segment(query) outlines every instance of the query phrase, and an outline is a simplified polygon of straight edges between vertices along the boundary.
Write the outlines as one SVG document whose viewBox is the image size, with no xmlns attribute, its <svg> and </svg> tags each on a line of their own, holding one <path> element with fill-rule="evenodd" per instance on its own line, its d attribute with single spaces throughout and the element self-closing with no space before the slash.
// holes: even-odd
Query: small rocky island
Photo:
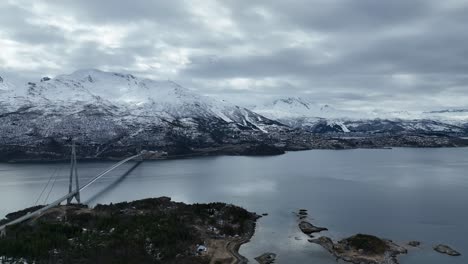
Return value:
<svg viewBox="0 0 468 264">
<path fill-rule="evenodd" d="M 98 205 L 92 208 L 82 205 L 57 206 L 30 222 L 7 227 L 6 234 L 0 238 L 0 258 L 7 259 L 9 263 L 14 263 L 21 259 L 30 263 L 220 263 L 238 263 L 246 260 L 237 252 L 241 244 L 248 242 L 254 232 L 257 215 L 237 206 L 221 203 L 197 204 L 189 205 L 172 201 L 167 197 L 162 197 L 107 205 Z M 9 215 L 2 222 L 10 221 L 32 211 L 26 209 Z"/>
<path fill-rule="evenodd" d="M 337 261 L 340 259 L 346 262 L 361 264 L 398 264 L 398 255 L 409 253 L 406 247 L 399 245 L 388 239 L 383 239 L 376 236 L 365 234 L 357 234 L 340 240 L 335 242 L 330 237 L 322 236 L 318 238 L 314 238 L 314 233 L 318 233 L 329 230 L 324 227 L 318 227 L 307 221 L 304 220 L 308 218 L 308 213 L 307 209 L 300 209 L 296 215 L 299 222 L 298 226 L 301 231 L 310 237 L 309 242 L 317 244 L 321 246 L 336 257 Z M 462 254 L 446 245 L 440 244 L 433 247 L 434 251 L 452 256 L 459 256 Z M 410 241 L 405 245 L 414 248 L 419 247 L 422 243 L 418 241 Z"/>
<path fill-rule="evenodd" d="M 338 259 L 341 259 L 347 262 L 355 263 L 359 264 L 363 263 L 368 264 L 382 264 L 384 263 L 397 264 L 398 262 L 396 258 L 399 254 L 406 254 L 407 250 L 389 240 L 379 238 L 371 235 L 359 234 L 334 242 L 331 238 L 324 236 L 314 239 L 313 233 L 319 233 L 323 231 L 328 231 L 328 229 L 324 227 L 318 227 L 305 220 L 308 216 L 308 212 L 307 209 L 300 209 L 297 215 L 299 222 L 298 226 L 301 231 L 310 237 L 309 242 L 320 245 L 332 254 Z"/>
<path fill-rule="evenodd" d="M 317 239 L 311 239 L 310 242 L 318 244 L 322 246 L 337 258 L 348 262 L 357 263 L 375 264 L 386 263 L 398 263 L 396 258 L 398 255 L 407 253 L 407 249 L 396 244 L 389 240 L 379 238 L 375 236 L 362 234 L 359 234 L 343 239 L 337 242 L 334 242 L 328 237 L 323 236 Z"/>
<path fill-rule="evenodd" d="M 319 227 L 315 226 L 309 222 L 305 221 L 301 221 L 299 224 L 299 228 L 300 228 L 302 232 L 308 235 L 310 235 L 313 233 L 318 233 L 323 231 L 327 231 L 328 229 L 323 227 Z"/>
<path fill-rule="evenodd" d="M 434 246 L 434 250 L 442 254 L 446 254 L 450 256 L 459 256 L 462 254 L 457 251 L 453 249 L 449 246 L 441 244 Z"/>
</svg>

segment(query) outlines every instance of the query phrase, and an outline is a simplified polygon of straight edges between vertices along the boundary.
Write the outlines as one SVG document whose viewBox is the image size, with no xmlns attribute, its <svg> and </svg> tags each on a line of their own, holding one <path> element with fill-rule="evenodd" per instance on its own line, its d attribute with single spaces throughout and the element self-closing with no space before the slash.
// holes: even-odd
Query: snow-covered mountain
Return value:
<svg viewBox="0 0 468 264">
<path fill-rule="evenodd" d="M 342 111 L 334 108 L 326 104 L 321 105 L 311 101 L 304 98 L 294 97 L 289 97 L 287 98 L 283 98 L 277 99 L 269 103 L 253 107 L 253 110 L 265 116 L 272 117 L 276 119 L 282 119 L 304 117 L 313 117 L 320 118 L 324 117 L 329 118 L 333 118 L 348 117 L 355 113 L 347 111 Z"/>
<path fill-rule="evenodd" d="M 253 111 L 271 119 L 276 120 L 293 128 L 300 128 L 317 133 L 338 132 L 349 132 L 347 128 L 342 121 L 357 115 L 357 113 L 350 111 L 344 111 L 336 109 L 329 105 L 325 104 L 321 105 L 304 98 L 295 97 L 279 98 L 263 105 L 253 107 Z"/>
<path fill-rule="evenodd" d="M 107 151 L 106 146 L 112 145 L 114 150 L 120 145 L 123 150 L 143 144 L 159 149 L 176 151 L 181 148 L 200 147 L 224 144 L 254 141 L 260 137 L 266 136 L 269 132 L 284 129 L 283 125 L 244 108 L 213 98 L 202 96 L 171 81 L 158 81 L 138 78 L 130 74 L 113 73 L 96 70 L 80 70 L 68 75 L 60 75 L 53 79 L 45 77 L 38 82 L 28 82 L 25 96 L 14 96 L 15 87 L 4 85 L 1 90 L 0 101 L 4 105 L 0 109 L 0 145 L 5 146 L 9 145 L 31 147 L 41 144 L 46 145 L 50 148 L 63 146 L 70 138 L 75 138 L 79 144 L 90 146 L 91 150 L 86 154 L 98 156 Z"/>
<path fill-rule="evenodd" d="M 133 153 L 141 146 L 148 150 L 160 150 L 172 153 L 246 153 L 270 153 L 290 149 L 372 147 L 395 145 L 408 146 L 408 142 L 404 140 L 386 140 L 382 138 L 372 142 L 362 141 L 356 142 L 336 141 L 326 135 L 322 137 L 316 134 L 341 133 L 360 133 L 364 134 L 383 133 L 392 134 L 405 132 L 466 134 L 468 127 L 463 111 L 448 111 L 419 113 L 384 113 L 375 111 L 371 113 L 340 110 L 328 105 L 322 105 L 300 98 L 279 99 L 262 106 L 257 106 L 251 110 L 215 98 L 203 96 L 172 81 L 161 81 L 139 78 L 132 75 L 94 70 L 80 70 L 70 74 L 51 78 L 45 77 L 36 82 L 29 82 L 23 87 L 16 87 L 3 78 L 0 79 L 0 160 L 28 158 L 63 158 L 69 151 L 70 138 L 78 142 L 80 156 L 96 158 L 123 157 Z M 435 140 L 429 141 L 414 137 L 409 145 L 440 146 L 460 145 L 449 140 Z"/>
<path fill-rule="evenodd" d="M 75 111 L 84 105 L 91 104 L 109 106 L 115 106 L 122 111 L 127 111 L 131 115 L 138 118 L 157 117 L 161 119 L 172 120 L 188 118 L 206 118 L 219 119 L 225 122 L 247 127 L 261 131 L 265 125 L 271 124 L 269 120 L 247 109 L 236 106 L 223 101 L 197 94 L 171 81 L 159 81 L 138 78 L 130 74 L 110 73 L 97 70 L 80 70 L 68 75 L 61 75 L 53 79 L 43 78 L 41 82 L 35 83 L 28 83 L 29 88 L 27 94 L 28 99 L 43 107 L 50 107 L 50 105 L 67 106 L 69 111 Z M 77 109 L 70 106 L 79 107 Z"/>
<path fill-rule="evenodd" d="M 256 106 L 252 109 L 258 113 L 269 118 L 290 126 L 294 128 L 301 128 L 316 133 L 329 133 L 333 132 L 340 133 L 356 132 L 361 133 L 396 133 L 405 132 L 424 133 L 428 132 L 435 133 L 443 133 L 464 134 L 468 133 L 466 128 L 468 123 L 468 111 L 459 110 L 453 111 L 448 110 L 427 112 L 415 111 L 411 112 L 407 111 L 395 111 L 391 112 L 375 110 L 370 112 L 360 111 L 353 111 L 337 109 L 327 104 L 319 104 L 307 99 L 295 97 L 289 97 L 275 100 L 269 103 L 260 106 Z"/>
</svg>

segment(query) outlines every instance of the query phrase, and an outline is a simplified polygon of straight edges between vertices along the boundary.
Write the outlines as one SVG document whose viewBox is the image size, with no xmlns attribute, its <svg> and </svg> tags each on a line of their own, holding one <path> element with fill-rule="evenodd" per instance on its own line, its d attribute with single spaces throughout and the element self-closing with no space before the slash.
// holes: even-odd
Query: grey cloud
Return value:
<svg viewBox="0 0 468 264">
<path fill-rule="evenodd" d="M 3 3 L 0 7 L 0 25 L 2 25 L 2 29 L 6 35 L 19 42 L 27 43 L 33 45 L 47 44 L 60 43 L 64 43 L 64 37 L 59 30 L 49 27 L 39 27 L 27 22 L 27 19 L 34 17 L 34 14 L 29 10 L 10 5 Z"/>
<path fill-rule="evenodd" d="M 291 74 L 307 74 L 310 70 L 310 65 L 308 65 L 309 57 L 308 51 L 299 49 L 282 49 L 273 53 L 264 55 L 229 56 L 220 57 L 210 60 L 205 57 L 191 57 L 192 62 L 189 66 L 182 74 L 186 74 L 192 76 L 199 76 L 207 78 L 223 78 L 252 77 L 283 76 Z"/>
<path fill-rule="evenodd" d="M 39 27 L 29 24 L 25 24 L 23 28 L 17 29 L 10 33 L 10 37 L 14 39 L 19 42 L 26 43 L 32 45 L 47 45 L 62 44 L 66 41 L 62 33 L 58 30 L 51 27 Z"/>
<path fill-rule="evenodd" d="M 98 49 L 96 44 L 92 42 L 88 42 L 81 45 L 78 49 L 74 50 L 69 54 L 67 58 L 75 68 L 79 69 L 90 68 L 95 68 L 96 63 L 104 67 L 114 65 L 118 65 L 133 64 L 134 58 L 131 53 L 128 53 L 124 50 L 115 49 L 112 54 L 108 54 Z M 70 71 L 74 71 L 72 68 Z"/>
<path fill-rule="evenodd" d="M 172 79 L 206 94 L 243 99 L 246 93 L 257 100 L 286 95 L 306 96 L 319 101 L 341 105 L 386 106 L 414 106 L 414 101 L 420 99 L 429 102 L 445 102 L 438 107 L 452 106 L 452 96 L 468 97 L 468 36 L 466 32 L 468 4 L 461 1 L 413 0 L 378 1 L 374 0 L 293 0 L 289 1 L 271 0 L 250 1 L 244 0 L 208 1 L 156 1 L 74 0 L 24 1 L 11 5 L 6 2 L 0 3 L 0 34 L 13 41 L 32 48 L 46 46 L 47 52 L 38 50 L 31 62 L 53 59 L 60 68 L 47 66 L 41 71 L 37 69 L 18 71 L 0 65 L 0 72 L 29 78 L 34 75 L 67 73 L 80 68 L 96 68 L 126 71 L 132 69 L 138 74 Z M 36 9 L 30 7 L 37 3 L 46 8 L 46 17 L 57 15 L 73 18 L 82 27 L 68 35 L 59 27 L 29 22 L 39 15 Z M 88 39 L 74 39 L 74 34 L 106 34 L 94 32 L 93 27 L 111 26 L 116 30 L 122 29 L 122 36 L 116 40 L 118 45 L 111 46 Z M 11 56 L 0 57 L 0 60 L 13 60 Z M 149 63 L 160 63 L 157 68 Z M 207 14 L 199 15 L 200 9 Z"/>
<path fill-rule="evenodd" d="M 255 1 L 255 6 L 264 8 L 277 17 L 280 23 L 291 24 L 301 28 L 326 32 L 345 31 L 361 31 L 384 28 L 398 24 L 408 23 L 420 19 L 424 19 L 428 14 L 432 14 L 435 2 L 419 0 L 411 1 L 400 0 L 390 1 L 358 0 L 360 1 L 348 0 L 316 0 L 312 1 L 304 0 L 293 0 L 289 1 L 273 0 Z M 230 0 L 230 5 L 238 15 L 247 18 L 253 4 L 247 1 L 240 1 Z"/>
<path fill-rule="evenodd" d="M 142 20 L 152 20 L 161 22 L 167 24 L 188 19 L 190 17 L 186 10 L 186 7 L 182 1 L 157 1 L 139 0 L 125 1 L 103 0 L 96 1 L 92 0 L 84 0 L 80 1 L 68 0 L 54 0 L 46 2 L 55 9 L 75 16 L 87 21 L 98 23 L 114 23 L 118 22 L 125 23 L 135 23 Z"/>
</svg>

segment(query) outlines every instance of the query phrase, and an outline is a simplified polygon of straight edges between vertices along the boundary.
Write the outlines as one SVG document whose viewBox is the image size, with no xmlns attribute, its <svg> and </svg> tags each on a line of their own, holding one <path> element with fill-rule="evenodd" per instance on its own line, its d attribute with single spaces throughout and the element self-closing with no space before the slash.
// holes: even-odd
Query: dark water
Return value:
<svg viewBox="0 0 468 264">
<path fill-rule="evenodd" d="M 468 148 L 452 149 L 413 149 L 332 151 L 324 150 L 293 152 L 281 156 L 267 157 L 214 157 L 180 160 L 145 162 L 123 179 L 119 177 L 133 165 L 129 164 L 98 182 L 82 193 L 82 199 L 90 204 L 116 202 L 150 197 L 169 196 L 175 200 L 189 203 L 219 201 L 237 204 L 257 213 L 268 212 L 269 216 L 260 219 L 255 235 L 251 242 L 241 247 L 241 253 L 251 259 L 269 250 L 278 254 L 278 263 L 336 263 L 334 259 L 319 246 L 309 243 L 306 236 L 298 231 L 296 217 L 292 212 L 302 208 L 308 208 L 311 220 L 314 224 L 328 227 L 331 231 L 322 233 L 337 239 L 357 233 L 373 234 L 400 242 L 419 240 L 423 242 L 422 248 L 413 250 L 407 255 L 400 258 L 401 263 L 468 263 Z M 33 205 L 51 176 L 55 173 L 59 176 L 49 197 L 49 201 L 62 195 L 67 190 L 68 164 L 0 164 L 0 215 Z M 107 162 L 93 163 L 80 163 L 79 172 L 83 182 L 112 164 Z M 442 243 L 450 245 L 462 253 L 462 257 L 451 257 L 434 252 L 431 245 Z M 39 203 L 44 203 L 47 191 Z"/>
</svg>

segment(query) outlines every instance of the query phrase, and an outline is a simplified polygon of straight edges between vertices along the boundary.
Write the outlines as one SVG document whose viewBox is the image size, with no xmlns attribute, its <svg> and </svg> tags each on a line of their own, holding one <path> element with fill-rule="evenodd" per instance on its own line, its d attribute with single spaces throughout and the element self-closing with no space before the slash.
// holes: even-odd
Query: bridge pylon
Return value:
<svg viewBox="0 0 468 264">
<path fill-rule="evenodd" d="M 80 192 L 78 174 L 76 156 L 76 151 L 75 142 L 73 139 L 72 144 L 71 161 L 71 165 L 69 183 L 69 194 L 75 191 L 75 195 L 72 196 L 67 199 L 67 204 L 70 204 L 72 201 L 74 197 L 78 204 L 79 202 L 80 204 Z M 73 190 L 73 180 L 75 184 L 75 190 Z"/>
</svg>

